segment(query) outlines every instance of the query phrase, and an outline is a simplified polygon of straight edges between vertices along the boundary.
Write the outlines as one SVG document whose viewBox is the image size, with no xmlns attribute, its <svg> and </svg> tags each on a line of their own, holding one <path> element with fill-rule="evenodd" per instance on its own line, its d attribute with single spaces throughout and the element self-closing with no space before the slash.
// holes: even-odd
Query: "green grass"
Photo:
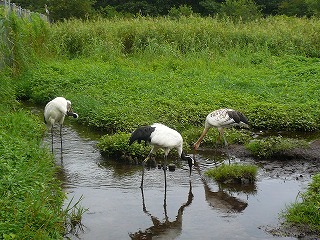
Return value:
<svg viewBox="0 0 320 240">
<path fill-rule="evenodd" d="M 218 182 L 225 183 L 223 182 L 234 183 L 242 183 L 245 179 L 245 181 L 254 182 L 256 179 L 257 172 L 258 170 L 257 166 L 253 165 L 246 165 L 234 164 L 228 165 L 224 164 L 220 166 L 219 167 L 210 169 L 205 172 L 205 175 L 212 178 Z"/>
<path fill-rule="evenodd" d="M 0 193 L 0 239 L 10 235 L 14 239 L 57 239 L 61 238 L 64 231 L 64 216 L 61 209 L 65 196 L 55 176 L 56 168 L 52 157 L 47 149 L 40 147 L 44 128 L 43 124 L 31 114 L 24 111 L 19 110 L 9 112 L 5 115 L 1 115 L 0 120 Z"/>
<path fill-rule="evenodd" d="M 121 131 L 128 133 L 138 126 L 155 122 L 162 122 L 180 131 L 193 127 L 202 127 L 206 115 L 212 110 L 223 107 L 233 108 L 243 112 L 249 119 L 252 128 L 294 131 L 312 131 L 320 129 L 320 111 L 316 103 L 320 101 L 320 85 L 319 81 L 320 69 L 319 59 L 320 45 L 315 36 L 319 36 L 320 22 L 315 19 L 304 19 L 280 17 L 274 17 L 246 23 L 210 18 L 188 17 L 177 21 L 164 18 L 145 18 L 84 21 L 73 20 L 55 24 L 46 32 L 42 47 L 45 48 L 37 65 L 28 67 L 17 78 L 19 99 L 30 99 L 37 103 L 44 104 L 55 96 L 62 95 L 73 101 L 75 110 L 82 116 L 78 119 L 84 124 L 101 129 L 111 134 Z M 37 36 L 34 41 L 39 42 L 41 38 Z M 50 53 L 44 62 L 44 55 Z"/>
<path fill-rule="evenodd" d="M 16 99 L 15 90 L 15 83 L 10 77 L 8 69 L 4 69 L 0 73 L 1 88 L 0 95 L 1 100 L 0 107 L 0 218 L 0 239 L 62 239 L 65 231 L 64 224 L 69 215 L 63 212 L 62 207 L 65 197 L 60 185 L 60 181 L 56 179 L 57 170 L 52 156 L 48 149 L 41 147 L 43 135 L 45 128 L 43 122 L 28 111 L 21 110 L 21 107 Z"/>
<path fill-rule="evenodd" d="M 301 194 L 302 200 L 301 202 L 297 202 L 292 204 L 288 206 L 285 212 L 283 212 L 283 216 L 288 224 L 294 225 L 300 227 L 303 229 L 309 228 L 307 229 L 310 231 L 320 232 L 320 214 L 319 210 L 320 206 L 320 174 L 316 174 L 312 179 L 312 182 L 310 183 L 306 192 Z"/>
<path fill-rule="evenodd" d="M 294 131 L 311 131 L 320 129 L 319 112 L 316 107 L 316 102 L 320 101 L 319 86 L 317 79 L 320 74 L 320 66 L 317 60 L 307 58 L 288 56 L 268 58 L 273 65 L 271 69 L 268 63 L 258 66 L 254 64 L 247 64 L 243 66 L 235 66 L 222 57 L 213 61 L 205 58 L 198 62 L 193 54 L 182 58 L 172 57 L 157 63 L 158 68 L 154 69 L 152 62 L 157 60 L 150 60 L 148 65 L 136 58 L 131 58 L 106 62 L 77 59 L 70 61 L 52 61 L 39 64 L 37 68 L 30 69 L 18 78 L 20 98 L 30 98 L 35 102 L 43 104 L 54 97 L 60 95 L 67 97 L 73 102 L 74 108 L 81 116 L 80 121 L 85 124 L 105 130 L 109 133 L 120 131 L 131 132 L 137 125 L 148 124 L 158 121 L 168 124 L 179 130 L 194 126 L 202 127 L 206 116 L 212 110 L 223 107 L 238 109 L 248 116 L 252 128 Z M 246 60 L 244 56 L 237 60 Z"/>
<path fill-rule="evenodd" d="M 274 137 L 270 136 L 270 137 L 262 139 L 257 139 L 253 140 L 246 144 L 245 143 L 245 147 L 252 153 L 252 155 L 258 158 L 272 158 L 272 157 L 284 155 L 285 151 L 291 150 L 295 148 L 308 148 L 309 146 L 308 142 L 304 140 L 293 139 L 289 138 L 284 138 L 280 136 L 276 137 Z"/>
</svg>

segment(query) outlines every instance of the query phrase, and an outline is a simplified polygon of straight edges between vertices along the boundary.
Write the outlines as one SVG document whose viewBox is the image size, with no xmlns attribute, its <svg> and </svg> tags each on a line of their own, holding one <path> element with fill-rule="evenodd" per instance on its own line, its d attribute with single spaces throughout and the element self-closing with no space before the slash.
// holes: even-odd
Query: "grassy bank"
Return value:
<svg viewBox="0 0 320 240">
<path fill-rule="evenodd" d="M 74 107 L 82 116 L 81 120 L 84 124 L 102 129 L 111 134 L 120 131 L 129 132 L 139 125 L 155 122 L 163 122 L 182 131 L 191 126 L 202 127 L 206 114 L 216 108 L 225 107 L 238 109 L 247 115 L 253 128 L 295 131 L 312 131 L 320 129 L 319 112 L 317 105 L 320 99 L 318 78 L 320 74 L 319 58 L 320 46 L 315 37 L 319 31 L 320 20 L 278 17 L 258 20 L 250 23 L 239 23 L 211 18 L 192 18 L 173 21 L 165 18 L 154 19 L 140 18 L 129 20 L 100 20 L 85 22 L 75 20 L 57 24 L 51 28 L 46 46 L 54 57 L 41 62 L 35 67 L 27 69 L 18 79 L 20 83 L 19 98 L 30 98 L 35 102 L 43 104 L 57 95 L 65 96 L 74 102 Z"/>
<path fill-rule="evenodd" d="M 0 209 L 0 239 L 61 239 L 64 232 L 64 221 L 65 215 L 62 210 L 62 206 L 65 196 L 61 189 L 61 187 L 55 176 L 56 170 L 52 155 L 46 149 L 41 147 L 43 135 L 45 129 L 43 124 L 40 120 L 30 113 L 21 109 L 15 99 L 13 84 L 12 80 L 1 73 L 1 81 L 2 89 L 0 96 L 2 100 L 0 104 Z"/>
<path fill-rule="evenodd" d="M 300 227 L 301 229 L 305 229 L 306 232 L 318 233 L 319 237 L 320 227 L 320 215 L 319 211 L 320 203 L 320 174 L 316 174 L 313 178 L 306 191 L 306 192 L 301 194 L 302 202 L 297 202 L 289 206 L 283 214 L 283 215 L 289 224 Z"/>
</svg>

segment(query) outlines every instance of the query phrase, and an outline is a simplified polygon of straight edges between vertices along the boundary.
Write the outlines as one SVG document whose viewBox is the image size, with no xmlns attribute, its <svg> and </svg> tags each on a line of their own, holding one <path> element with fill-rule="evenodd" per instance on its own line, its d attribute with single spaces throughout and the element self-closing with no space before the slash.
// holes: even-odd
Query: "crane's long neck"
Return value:
<svg viewBox="0 0 320 240">
<path fill-rule="evenodd" d="M 192 167 L 193 166 L 195 162 L 193 158 L 188 155 L 186 155 L 182 150 L 181 155 L 182 156 L 180 156 L 182 160 L 184 160 L 188 162 L 190 173 L 191 175 Z"/>
<path fill-rule="evenodd" d="M 201 142 L 208 131 L 209 129 L 209 127 L 205 127 L 205 128 L 202 133 L 198 140 L 197 141 L 194 145 L 194 149 L 197 150 Z"/>
</svg>

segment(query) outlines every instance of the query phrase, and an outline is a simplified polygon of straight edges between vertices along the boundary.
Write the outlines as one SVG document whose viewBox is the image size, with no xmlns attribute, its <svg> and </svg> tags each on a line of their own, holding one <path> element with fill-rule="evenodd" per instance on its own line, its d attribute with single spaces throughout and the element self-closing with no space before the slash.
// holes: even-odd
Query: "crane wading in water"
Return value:
<svg viewBox="0 0 320 240">
<path fill-rule="evenodd" d="M 155 123 L 149 126 L 143 126 L 136 129 L 131 135 L 129 141 L 129 145 L 136 141 L 141 144 L 141 141 L 145 141 L 145 143 L 150 143 L 152 146 L 152 148 L 146 159 L 143 162 L 143 168 L 141 184 L 141 188 L 143 187 L 144 171 L 144 164 L 149 160 L 151 155 L 161 148 L 164 150 L 164 164 L 163 168 L 165 177 L 165 188 L 166 186 L 166 172 L 167 156 L 172 148 L 176 148 L 179 156 L 183 160 L 188 161 L 189 168 L 191 173 L 192 167 L 194 160 L 183 152 L 183 139 L 181 135 L 177 131 L 159 123 Z"/>
<path fill-rule="evenodd" d="M 210 128 L 214 127 L 218 129 L 219 133 L 218 139 L 221 143 L 221 136 L 223 137 L 225 145 L 227 146 L 227 143 L 226 139 L 224 135 L 224 128 L 226 128 L 234 126 L 239 126 L 248 127 L 248 119 L 240 112 L 232 109 L 228 109 L 226 108 L 224 109 L 219 109 L 212 112 L 207 115 L 205 122 L 205 127 L 201 135 L 197 141 L 194 145 L 194 149 L 197 150 L 202 140 Z"/>
<path fill-rule="evenodd" d="M 61 159 L 62 157 L 62 126 L 66 115 L 67 116 L 71 116 L 74 118 L 78 118 L 78 114 L 73 112 L 72 108 L 71 107 L 71 102 L 62 97 L 56 97 L 56 98 L 52 100 L 45 106 L 44 113 L 44 121 L 47 126 L 47 128 L 51 131 L 52 145 L 52 153 L 53 151 L 53 127 L 57 122 L 60 126 L 60 130 L 61 150 Z"/>
</svg>

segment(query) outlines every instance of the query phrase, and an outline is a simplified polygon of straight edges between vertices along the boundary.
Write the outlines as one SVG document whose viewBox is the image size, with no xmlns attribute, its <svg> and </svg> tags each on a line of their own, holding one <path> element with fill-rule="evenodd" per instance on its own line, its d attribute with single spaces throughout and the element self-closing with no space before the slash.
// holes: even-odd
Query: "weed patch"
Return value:
<svg viewBox="0 0 320 240">
<path fill-rule="evenodd" d="M 287 223 L 292 224 L 301 228 L 305 230 L 305 227 L 308 226 L 309 230 L 313 231 L 320 232 L 320 228 L 319 224 L 320 220 L 320 215 L 319 210 L 320 204 L 320 174 L 316 174 L 312 179 L 312 181 L 309 185 L 306 192 L 301 194 L 302 202 L 298 202 L 294 203 L 287 207 L 286 211 L 282 213 L 283 217 L 285 218 Z"/>
<path fill-rule="evenodd" d="M 276 137 L 270 137 L 263 139 L 259 139 L 253 140 L 245 145 L 246 148 L 251 152 L 253 156 L 260 158 L 270 158 L 276 156 L 283 155 L 287 150 L 291 150 L 295 148 L 306 148 L 310 145 L 304 140 L 292 139 L 288 138 L 284 138 L 280 136 Z"/>
<path fill-rule="evenodd" d="M 64 195 L 58 182 L 55 177 L 55 165 L 53 160 L 47 149 L 40 147 L 44 126 L 32 115 L 24 111 L 17 110 L 1 116 L 0 127 L 0 190 L 1 194 L 0 201 L 0 238 L 10 236 L 19 239 L 31 238 L 34 239 L 57 239 L 61 238 L 64 231 L 61 209 L 64 199 Z"/>
<path fill-rule="evenodd" d="M 227 182 L 230 183 L 241 183 L 245 181 L 249 181 L 251 183 L 255 181 L 258 169 L 255 165 L 244 165 L 234 164 L 228 165 L 224 164 L 220 166 L 219 167 L 210 169 L 205 172 L 205 175 L 212 178 L 217 181 L 223 183 Z"/>
</svg>

